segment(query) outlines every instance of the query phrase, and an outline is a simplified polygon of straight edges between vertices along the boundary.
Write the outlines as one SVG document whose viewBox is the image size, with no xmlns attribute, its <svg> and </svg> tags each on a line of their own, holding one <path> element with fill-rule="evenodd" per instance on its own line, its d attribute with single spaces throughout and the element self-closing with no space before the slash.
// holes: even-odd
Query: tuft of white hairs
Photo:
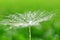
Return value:
<svg viewBox="0 0 60 40">
<path fill-rule="evenodd" d="M 40 22 L 41 24 L 41 22 L 50 20 L 53 16 L 54 14 L 49 12 L 41 11 L 33 11 L 35 12 L 28 11 L 30 12 L 21 13 L 17 13 L 6 16 L 8 18 L 1 21 L 0 20 L 0 24 L 13 26 L 18 27 L 23 27 L 32 26 L 39 25 Z"/>
</svg>

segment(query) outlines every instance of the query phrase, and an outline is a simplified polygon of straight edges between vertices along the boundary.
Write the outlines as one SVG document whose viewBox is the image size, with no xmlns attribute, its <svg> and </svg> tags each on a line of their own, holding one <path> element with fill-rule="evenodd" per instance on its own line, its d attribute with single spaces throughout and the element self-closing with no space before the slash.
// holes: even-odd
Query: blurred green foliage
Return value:
<svg viewBox="0 0 60 40">
<path fill-rule="evenodd" d="M 36 27 L 32 26 L 31 28 L 32 34 L 31 33 L 32 39 L 33 40 L 60 40 L 60 0 L 0 0 L 0 21 L 6 18 L 5 16 L 10 15 L 8 14 L 13 14 L 17 12 L 20 13 L 22 13 L 26 11 L 34 11 L 39 10 L 43 11 L 46 10 L 50 12 L 51 11 L 55 12 L 56 14 L 57 15 L 50 20 L 45 22 L 43 22 L 41 23 L 42 27 L 36 28 L 37 26 Z M 29 40 L 29 33 L 28 29 L 29 31 L 28 27 L 26 28 L 19 28 L 13 29 L 13 28 L 9 30 L 5 30 L 11 26 L 7 25 L 5 26 L 0 24 L 0 40 Z"/>
</svg>

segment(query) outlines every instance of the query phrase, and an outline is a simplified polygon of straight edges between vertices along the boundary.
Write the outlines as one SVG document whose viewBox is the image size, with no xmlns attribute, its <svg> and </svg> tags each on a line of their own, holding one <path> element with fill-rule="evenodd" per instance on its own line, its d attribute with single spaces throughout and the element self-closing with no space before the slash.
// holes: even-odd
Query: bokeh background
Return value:
<svg viewBox="0 0 60 40">
<path fill-rule="evenodd" d="M 32 28 L 31 26 L 31 32 L 32 40 L 60 40 L 60 0 L 0 0 L 0 21 L 6 18 L 5 16 L 9 15 L 10 14 L 15 14 L 16 12 L 20 13 L 24 13 L 26 11 L 33 11 L 31 12 L 39 10 L 44 11 L 45 11 L 45 10 L 49 12 L 53 11 L 53 12 L 57 14 L 50 20 L 45 22 L 42 22 L 41 25 L 43 26 L 38 29 L 37 28 L 33 26 Z M 11 27 L 8 25 L 4 26 L 3 24 L 1 25 L 0 23 L 0 40 L 29 40 L 29 33 L 28 29 L 29 31 L 28 27 L 24 28 L 18 28 L 14 29 L 14 28 L 7 31 L 4 29 Z"/>
</svg>

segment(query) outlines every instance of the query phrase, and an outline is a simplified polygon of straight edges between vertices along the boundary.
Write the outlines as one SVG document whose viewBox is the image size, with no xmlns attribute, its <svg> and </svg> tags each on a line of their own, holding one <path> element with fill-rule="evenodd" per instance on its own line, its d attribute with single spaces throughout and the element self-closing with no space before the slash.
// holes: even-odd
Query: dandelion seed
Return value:
<svg viewBox="0 0 60 40">
<path fill-rule="evenodd" d="M 11 28 L 15 27 L 13 28 L 18 27 L 29 27 L 29 28 L 30 37 L 29 35 L 30 39 L 31 40 L 31 30 L 30 26 L 32 26 L 39 25 L 41 22 L 46 21 L 51 19 L 54 14 L 49 13 L 51 14 L 48 13 L 48 14 L 44 11 L 40 12 L 42 11 L 33 11 L 35 12 L 28 11 L 30 12 L 26 12 L 22 14 L 18 14 L 18 13 L 10 15 L 7 16 L 8 19 L 3 19 L 5 20 L 0 21 L 0 24 L 6 25 L 10 25 L 11 27 L 9 28 Z"/>
</svg>

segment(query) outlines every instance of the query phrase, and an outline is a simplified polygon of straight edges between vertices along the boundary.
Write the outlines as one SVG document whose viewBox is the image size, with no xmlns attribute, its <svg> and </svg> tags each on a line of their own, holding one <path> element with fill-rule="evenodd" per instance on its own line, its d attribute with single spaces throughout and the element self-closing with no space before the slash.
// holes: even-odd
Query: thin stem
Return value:
<svg viewBox="0 0 60 40">
<path fill-rule="evenodd" d="M 29 27 L 29 40 L 31 40 L 31 27 Z"/>
</svg>

